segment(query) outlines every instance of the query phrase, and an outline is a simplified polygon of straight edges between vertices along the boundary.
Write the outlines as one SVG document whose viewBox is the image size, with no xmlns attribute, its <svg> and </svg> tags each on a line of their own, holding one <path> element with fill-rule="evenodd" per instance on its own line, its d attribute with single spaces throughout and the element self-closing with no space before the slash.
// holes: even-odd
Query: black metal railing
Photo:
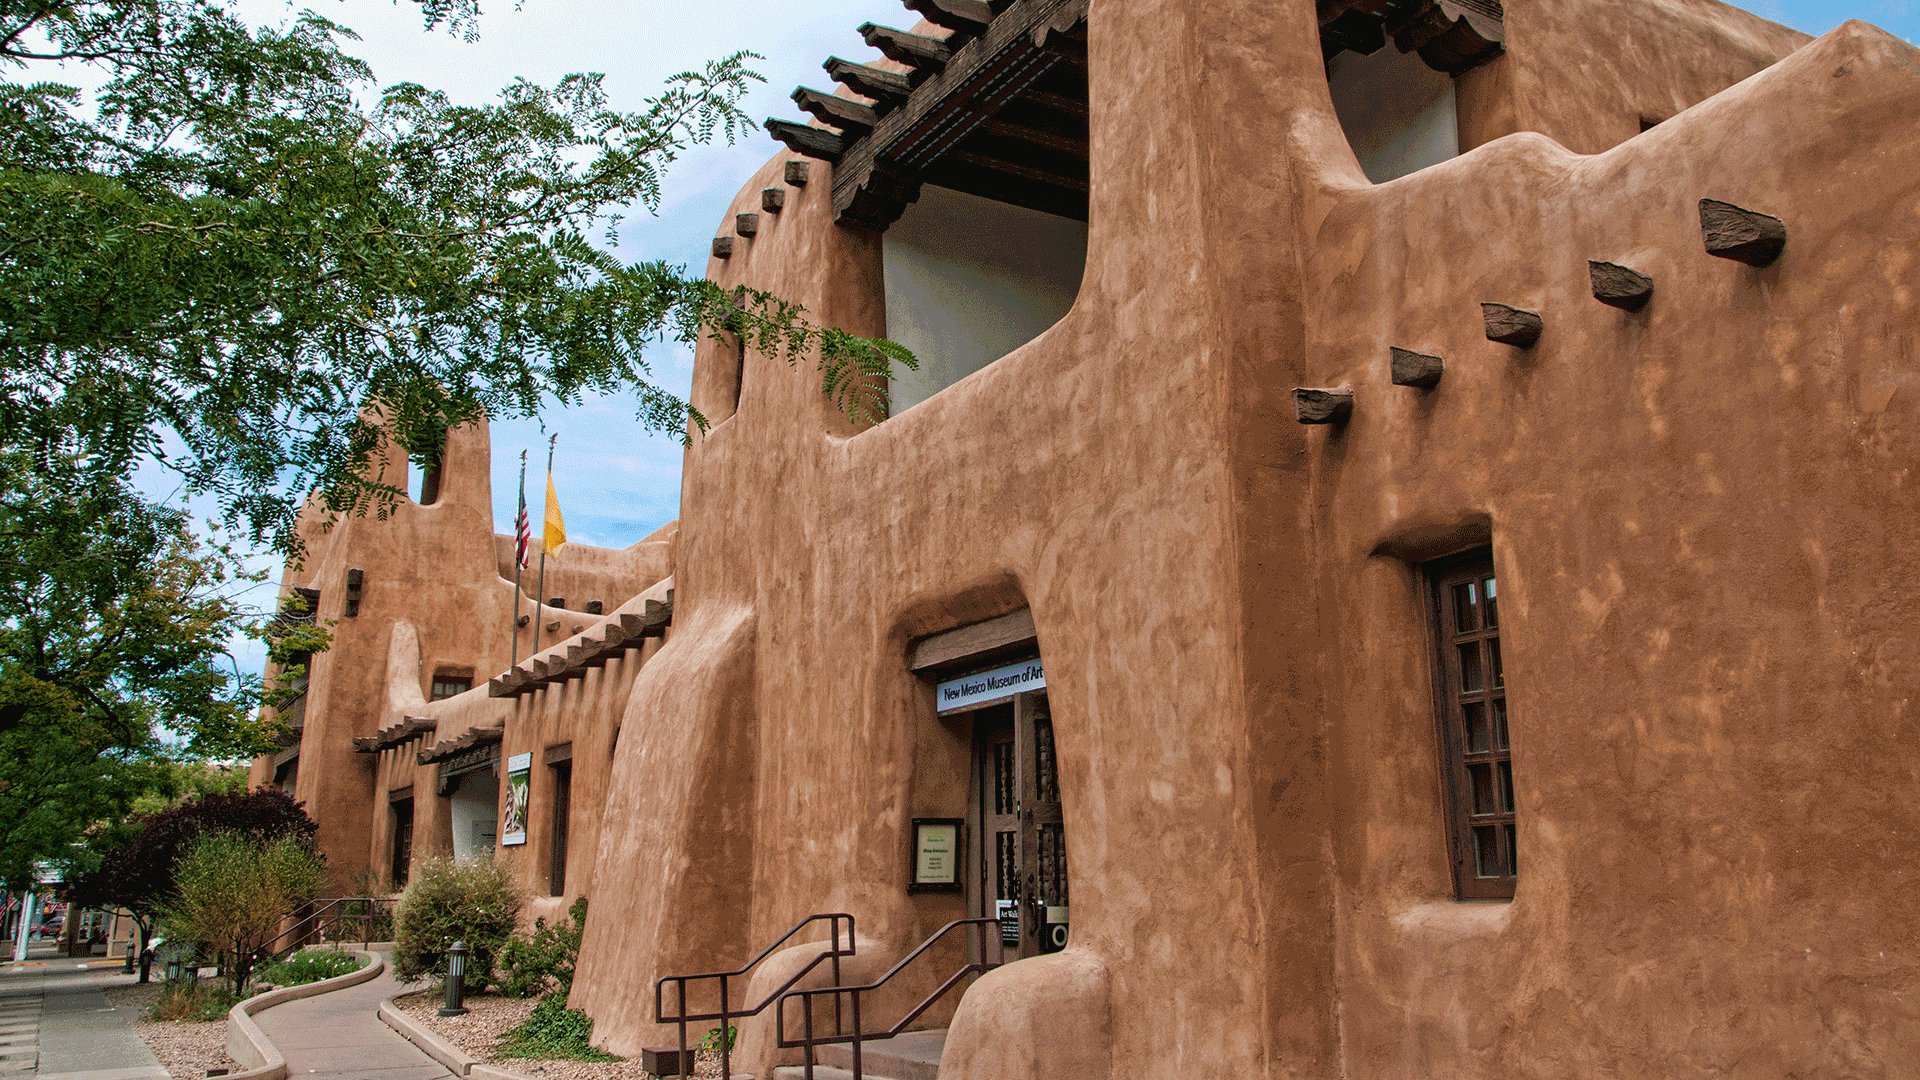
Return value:
<svg viewBox="0 0 1920 1080">
<path fill-rule="evenodd" d="M 375 897 L 347 897 L 314 900 L 289 914 L 289 924 L 260 951 L 259 961 L 277 959 L 309 945 L 333 942 L 360 942 L 365 947 L 373 942 L 391 940 L 395 899 Z"/>
<path fill-rule="evenodd" d="M 968 976 L 980 974 L 1006 963 L 1005 947 L 999 933 L 1000 919 L 991 917 L 956 920 L 946 924 L 874 982 L 856 986 L 839 986 L 782 992 L 776 1011 L 777 1045 L 783 1049 L 803 1048 L 806 1080 L 813 1080 L 816 1046 L 850 1043 L 853 1080 L 863 1080 L 861 1043 L 896 1037 L 944 995 Z M 877 991 L 957 927 L 966 927 L 976 938 L 970 950 L 970 960 L 889 1028 L 869 1032 L 863 1030 L 861 995 Z M 814 1034 L 814 998 L 830 995 L 836 1011 L 834 1034 Z M 786 1033 L 787 1003 L 792 1000 L 800 1002 L 802 1029 L 801 1037 L 789 1040 Z M 851 1023 L 848 1032 L 839 1032 L 838 1002 L 843 995 L 848 999 Z M 995 961 L 987 962 L 989 938 L 994 946 Z"/>
<path fill-rule="evenodd" d="M 807 916 L 738 969 L 724 972 L 663 976 L 655 982 L 655 1023 L 677 1023 L 679 1040 L 677 1065 L 681 1076 L 693 1075 L 688 1053 L 687 1024 L 719 1020 L 719 1047 L 722 1058 L 721 1077 L 732 1077 L 730 1059 L 733 1037 L 732 1020 L 754 1017 L 825 961 L 830 965 L 832 982 L 840 982 L 840 957 L 855 955 L 854 917 L 846 913 L 826 913 Z M 807 926 L 820 921 L 828 921 L 830 936 L 821 952 L 751 1008 L 734 1008 L 730 980 L 740 979 Z M 704 980 L 718 981 L 719 1011 L 689 1014 L 687 1010 L 688 984 Z M 670 982 L 677 985 L 677 1014 L 669 1016 L 664 1010 L 665 988 Z"/>
</svg>

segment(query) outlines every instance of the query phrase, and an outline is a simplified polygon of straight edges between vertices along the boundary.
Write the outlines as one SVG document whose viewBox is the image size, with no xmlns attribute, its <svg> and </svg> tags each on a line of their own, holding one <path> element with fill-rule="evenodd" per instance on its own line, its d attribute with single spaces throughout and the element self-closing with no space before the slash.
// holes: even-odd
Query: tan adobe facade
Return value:
<svg viewBox="0 0 1920 1080">
<path fill-rule="evenodd" d="M 629 551 L 584 552 L 539 643 L 550 668 L 508 670 L 512 558 L 488 521 L 484 432 L 454 432 L 439 501 L 333 527 L 287 585 L 316 589 L 337 644 L 315 661 L 295 779 L 337 869 L 391 866 L 398 800 L 411 796 L 412 850 L 457 850 L 455 769 L 531 754 L 528 843 L 500 847 L 551 914 L 583 892 L 593 900 L 572 1003 L 595 1017 L 595 1041 L 621 1055 L 674 1041 L 653 1019 L 656 979 L 740 966 L 808 914 L 846 912 L 858 921 L 842 984 L 876 978 L 953 919 L 1007 916 L 1006 958 L 912 1025 L 943 1030 L 941 1080 L 1131 1076 L 1493 1078 L 1920 1076 L 1916 676 L 1920 676 L 1920 492 L 1906 482 L 1920 457 L 1920 51 L 1859 22 L 1814 40 L 1708 0 L 1011 0 L 913 0 L 930 22 L 884 42 L 890 61 L 835 73 L 851 90 L 795 99 L 820 122 L 772 126 L 790 146 L 747 181 L 723 222 L 709 276 L 802 303 L 822 323 L 912 345 L 928 371 L 895 379 L 891 418 L 863 430 L 836 413 L 811 371 L 715 340 L 699 347 L 692 400 L 713 423 L 686 452 L 680 521 Z M 975 954 L 942 945 L 867 1000 L 865 1030 L 887 1025 Z M 764 1077 L 786 1062 L 771 1010 L 743 1022 L 734 1070 Z M 821 951 L 812 933 L 733 987 L 756 1003 Z M 552 869 L 560 764 L 570 785 L 565 882 Z M 470 671 L 472 691 L 426 702 L 440 671 Z M 342 616 L 348 569 L 363 570 L 358 615 Z"/>
</svg>

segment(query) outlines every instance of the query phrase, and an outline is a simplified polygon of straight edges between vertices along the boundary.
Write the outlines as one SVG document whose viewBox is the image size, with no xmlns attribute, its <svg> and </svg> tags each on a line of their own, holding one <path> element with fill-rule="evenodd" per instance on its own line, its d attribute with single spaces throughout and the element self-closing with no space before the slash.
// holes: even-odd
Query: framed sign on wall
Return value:
<svg viewBox="0 0 1920 1080">
<path fill-rule="evenodd" d="M 960 868 L 962 856 L 963 818 L 915 818 L 912 822 L 913 842 L 909 891 L 936 891 L 957 892 L 961 890 Z"/>
</svg>

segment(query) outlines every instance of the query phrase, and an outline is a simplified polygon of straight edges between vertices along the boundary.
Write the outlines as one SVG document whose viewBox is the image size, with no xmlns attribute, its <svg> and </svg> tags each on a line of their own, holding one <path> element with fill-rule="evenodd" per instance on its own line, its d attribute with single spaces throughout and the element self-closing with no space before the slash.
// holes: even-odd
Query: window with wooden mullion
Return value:
<svg viewBox="0 0 1920 1080">
<path fill-rule="evenodd" d="M 1511 899 L 1517 878 L 1515 808 L 1497 592 L 1490 551 L 1485 549 L 1429 566 L 1437 656 L 1437 692 L 1448 783 L 1452 859 L 1457 895 L 1463 899 Z"/>
</svg>

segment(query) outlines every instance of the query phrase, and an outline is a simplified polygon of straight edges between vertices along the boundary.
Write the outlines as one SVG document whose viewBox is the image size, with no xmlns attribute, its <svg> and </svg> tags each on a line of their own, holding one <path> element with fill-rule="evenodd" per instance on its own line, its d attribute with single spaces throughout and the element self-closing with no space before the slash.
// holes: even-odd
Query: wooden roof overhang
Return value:
<svg viewBox="0 0 1920 1080">
<path fill-rule="evenodd" d="M 1434 70 L 1456 75 L 1498 55 L 1504 48 L 1504 11 L 1500 0 L 1316 0 L 1324 56 L 1328 59 L 1347 49 L 1366 55 L 1380 50 L 1390 37 L 1401 52 L 1416 52 Z"/>
<path fill-rule="evenodd" d="M 375 753 L 393 748 L 421 735 L 434 732 L 438 724 L 433 718 L 412 716 L 406 716 L 399 722 L 380 730 L 373 738 L 357 738 L 352 741 L 356 753 Z"/>
<path fill-rule="evenodd" d="M 834 163 L 833 200 L 836 223 L 884 231 L 917 197 L 924 182 L 1083 221 L 1088 217 L 1086 37 L 1086 0 L 908 0 L 905 6 L 952 32 L 944 40 L 868 24 L 859 27 L 862 39 L 908 69 L 904 74 L 833 57 L 823 65 L 831 77 L 868 101 L 862 102 L 799 87 L 794 101 L 827 128 L 769 118 L 767 130 L 797 153 Z"/>
<path fill-rule="evenodd" d="M 929 183 L 1082 221 L 1088 217 L 1089 172 L 1086 31 L 1088 0 L 904 0 L 905 6 L 951 34 L 940 39 L 865 23 L 858 30 L 865 42 L 908 70 L 899 72 L 831 57 L 822 65 L 831 76 L 865 101 L 797 87 L 793 100 L 816 124 L 769 118 L 766 129 L 794 152 L 834 164 L 832 191 L 835 224 L 885 231 Z M 1392 39 L 1403 52 L 1416 51 L 1431 68 L 1455 75 L 1491 58 L 1505 48 L 1501 0 L 1316 0 L 1323 53 L 1329 59 L 1346 49 L 1370 55 Z"/>
<path fill-rule="evenodd" d="M 565 654 L 555 653 L 526 661 L 489 681 L 488 695 L 495 698 L 516 697 L 554 683 L 584 676 L 588 669 L 603 667 L 612 659 L 630 649 L 640 648 L 648 637 L 663 637 L 672 620 L 672 591 L 665 602 L 646 600 L 641 613 L 623 612 L 607 619 L 601 639 L 584 639 L 569 646 Z"/>
<path fill-rule="evenodd" d="M 504 723 L 490 726 L 471 728 L 457 738 L 442 741 L 420 750 L 416 756 L 417 763 L 423 765 L 445 762 L 468 750 L 500 743 L 504 736 Z"/>
</svg>

